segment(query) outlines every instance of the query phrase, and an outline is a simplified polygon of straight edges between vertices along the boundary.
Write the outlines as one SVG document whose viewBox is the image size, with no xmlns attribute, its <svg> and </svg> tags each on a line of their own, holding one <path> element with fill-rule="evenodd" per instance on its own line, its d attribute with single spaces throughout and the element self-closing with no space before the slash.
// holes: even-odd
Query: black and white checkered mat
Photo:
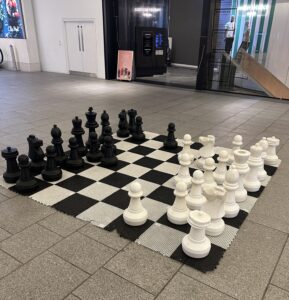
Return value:
<svg viewBox="0 0 289 300">
<path fill-rule="evenodd" d="M 130 138 L 121 139 L 114 136 L 119 162 L 117 166 L 109 169 L 103 167 L 99 164 L 86 163 L 83 169 L 73 172 L 63 169 L 63 176 L 61 180 L 51 183 L 43 181 L 41 175 L 37 176 L 39 183 L 39 187 L 37 191 L 27 195 L 32 199 L 47 206 L 51 206 L 64 213 L 92 223 L 97 226 L 109 231 L 117 231 L 121 236 L 197 269 L 203 272 L 214 270 L 236 235 L 239 229 L 273 175 L 277 168 L 270 166 L 265 166 L 269 176 L 257 193 L 249 193 L 248 199 L 240 205 L 241 209 L 239 215 L 233 219 L 224 219 L 226 225 L 224 233 L 218 237 L 210 237 L 212 247 L 208 257 L 201 259 L 191 259 L 183 253 L 181 245 L 182 238 L 190 231 L 190 225 L 174 225 L 169 222 L 166 215 L 167 208 L 174 203 L 173 184 L 173 178 L 177 173 L 179 168 L 177 154 L 182 150 L 181 146 L 170 152 L 163 149 L 164 136 L 145 131 L 147 140 L 140 144 L 135 144 Z M 142 200 L 143 206 L 147 209 L 149 218 L 143 226 L 137 227 L 131 227 L 125 224 L 122 217 L 123 211 L 129 206 L 128 188 L 131 182 L 136 180 L 141 184 L 145 195 Z M 201 144 L 195 142 L 191 147 L 196 156 Z M 1 177 L 0 185 L 13 190 L 14 186 L 5 183 Z M 222 149 L 217 147 L 216 154 Z M 195 169 L 191 168 L 191 175 Z"/>
</svg>

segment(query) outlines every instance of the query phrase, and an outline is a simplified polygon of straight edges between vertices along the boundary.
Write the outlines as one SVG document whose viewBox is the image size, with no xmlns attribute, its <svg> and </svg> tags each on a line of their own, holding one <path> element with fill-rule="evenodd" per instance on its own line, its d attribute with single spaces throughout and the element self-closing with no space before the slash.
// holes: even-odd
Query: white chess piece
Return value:
<svg viewBox="0 0 289 300">
<path fill-rule="evenodd" d="M 240 210 L 239 206 L 236 202 L 236 197 L 235 192 L 237 191 L 239 184 L 238 185 L 239 179 L 239 175 L 238 171 L 234 165 L 232 165 L 230 169 L 227 171 L 223 185 L 224 189 L 226 190 L 225 203 L 224 202 L 225 216 L 227 218 L 233 218 L 237 216 Z"/>
<path fill-rule="evenodd" d="M 262 157 L 261 159 L 262 150 L 261 146 L 258 144 L 251 146 L 250 150 L 251 154 L 248 161 L 248 166 L 249 164 L 250 169 L 246 176 L 244 178 L 244 185 L 245 189 L 249 192 L 257 192 L 260 188 L 261 187 L 261 183 L 259 179 L 258 178 L 258 171 L 260 167 L 262 164 Z"/>
<path fill-rule="evenodd" d="M 182 243 L 182 248 L 185 254 L 193 258 L 201 258 L 206 257 L 209 253 L 211 248 L 211 244 L 210 240 L 206 237 L 205 232 L 206 228 L 210 223 L 211 219 L 209 215 L 202 211 L 195 210 L 190 212 L 188 220 L 189 225 L 191 226 L 190 233 L 183 238 Z"/>
<path fill-rule="evenodd" d="M 259 142 L 259 144 L 262 148 L 262 152 L 261 156 L 262 160 L 262 164 L 259 168 L 258 173 L 258 177 L 260 181 L 264 181 L 267 177 L 267 173 L 265 169 L 264 168 L 264 162 L 266 158 L 267 155 L 268 143 L 267 139 L 264 136 Z"/>
<path fill-rule="evenodd" d="M 205 159 L 208 158 L 213 157 L 215 154 L 215 138 L 213 135 L 209 135 L 207 136 L 203 136 L 199 137 L 199 141 L 202 145 L 203 143 L 203 147 L 199 149 L 199 154 L 200 158 L 197 160 L 197 164 L 198 168 L 202 169 L 203 168 Z"/>
<path fill-rule="evenodd" d="M 250 156 L 250 152 L 246 150 L 242 149 L 238 150 L 234 150 L 234 161 L 232 165 L 235 166 L 239 173 L 239 181 L 238 188 L 235 193 L 236 197 L 236 201 L 237 203 L 244 202 L 247 198 L 247 191 L 244 187 L 244 178 L 249 171 L 250 170 L 247 162 Z"/>
<path fill-rule="evenodd" d="M 226 150 L 222 150 L 219 154 L 217 167 L 215 171 L 214 172 L 214 178 L 217 184 L 222 185 L 225 179 L 225 177 L 227 170 L 227 164 L 229 157 L 229 155 L 227 151 Z"/>
<path fill-rule="evenodd" d="M 206 185 L 216 186 L 218 184 L 215 181 L 213 171 L 215 170 L 216 166 L 215 162 L 213 158 L 208 158 L 206 159 L 205 160 L 204 167 L 203 167 L 205 172 L 204 173 L 204 182 L 203 186 Z"/>
<path fill-rule="evenodd" d="M 183 148 L 180 154 L 188 153 L 186 154 L 190 155 L 191 161 L 191 163 L 194 159 L 193 152 L 192 154 L 192 149 L 190 148 L 193 142 L 192 143 L 192 138 L 190 134 L 185 134 L 182 141 L 183 144 Z"/>
<path fill-rule="evenodd" d="M 180 167 L 178 173 L 174 178 L 176 183 L 181 182 L 182 182 L 186 183 L 188 188 L 191 186 L 192 180 L 189 170 L 189 166 L 191 165 L 191 159 L 189 154 L 187 153 L 183 153 L 178 156 Z"/>
<path fill-rule="evenodd" d="M 187 191 L 187 187 L 186 183 L 182 182 L 178 182 L 176 185 L 176 190 L 175 188 L 174 194 L 176 197 L 173 205 L 168 208 L 167 213 L 168 220 L 172 223 L 178 225 L 183 225 L 187 223 L 188 216 L 190 211 L 187 207 L 186 203 L 186 199 L 185 199 L 188 193 Z"/>
<path fill-rule="evenodd" d="M 228 163 L 229 164 L 233 163 L 234 159 L 234 151 L 237 150 L 241 149 L 241 148 L 243 145 L 243 139 L 241 135 L 237 135 L 233 138 L 232 145 L 233 145 L 232 149 L 229 154 L 229 158 Z"/>
<path fill-rule="evenodd" d="M 225 189 L 221 186 L 204 186 L 203 191 L 207 201 L 203 206 L 202 210 L 209 214 L 211 218 L 211 222 L 206 229 L 206 234 L 212 236 L 217 236 L 223 233 L 223 232 L 225 228 L 225 224 L 222 218 L 223 218 L 225 214 L 224 205 L 225 197 L 226 193 Z"/>
<path fill-rule="evenodd" d="M 276 166 L 278 163 L 278 157 L 276 153 L 276 149 L 280 144 L 280 140 L 273 136 L 274 137 L 267 138 L 268 143 L 269 147 L 268 146 L 267 154 L 265 159 L 265 163 L 269 165 Z"/>
<path fill-rule="evenodd" d="M 140 226 L 144 224 L 147 220 L 148 216 L 147 210 L 143 207 L 141 201 L 141 197 L 143 194 L 141 185 L 137 182 L 133 182 L 130 186 L 128 195 L 129 195 L 130 199 L 131 197 L 129 207 L 124 211 L 123 216 L 125 223 L 131 226 Z"/>
<path fill-rule="evenodd" d="M 202 193 L 202 185 L 204 182 L 204 175 L 202 171 L 198 170 L 197 170 L 193 173 L 192 182 L 192 186 L 189 194 L 187 195 L 186 199 L 187 207 L 191 210 L 201 210 L 201 209 L 203 205 L 206 201 L 206 199 Z"/>
</svg>

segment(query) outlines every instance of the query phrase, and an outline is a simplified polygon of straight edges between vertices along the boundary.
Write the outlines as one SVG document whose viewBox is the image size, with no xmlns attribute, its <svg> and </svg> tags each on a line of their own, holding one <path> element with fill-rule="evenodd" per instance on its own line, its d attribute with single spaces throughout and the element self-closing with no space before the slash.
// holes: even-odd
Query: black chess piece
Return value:
<svg viewBox="0 0 289 300">
<path fill-rule="evenodd" d="M 88 138 L 87 142 L 86 140 L 86 146 L 88 150 L 90 146 L 90 134 L 91 132 L 95 132 L 95 129 L 99 127 L 99 125 L 96 121 L 97 113 L 93 111 L 93 108 L 91 107 L 89 107 L 88 112 L 85 113 L 87 120 L 85 127 L 89 129 Z"/>
<path fill-rule="evenodd" d="M 119 115 L 119 126 L 118 124 L 119 130 L 117 132 L 117 136 L 123 138 L 128 137 L 130 133 L 129 130 L 128 124 L 126 111 L 124 110 L 123 109 Z"/>
<path fill-rule="evenodd" d="M 73 130 L 72 128 L 71 134 L 74 135 L 77 141 L 78 146 L 78 150 L 79 154 L 81 157 L 85 156 L 87 152 L 87 148 L 84 145 L 82 136 L 85 132 L 83 128 L 82 127 L 82 120 L 78 117 L 77 116 L 72 120 L 73 126 Z"/>
<path fill-rule="evenodd" d="M 2 150 L 1 152 L 2 156 L 6 161 L 7 168 L 3 175 L 5 182 L 10 183 L 16 183 L 20 176 L 20 170 L 17 161 L 18 151 L 16 148 L 8 147 L 7 148 Z"/>
<path fill-rule="evenodd" d="M 111 126 L 106 126 L 104 129 L 103 137 L 104 139 L 107 135 L 108 136 L 112 137 L 112 142 L 113 140 L 112 144 L 113 150 L 116 156 L 117 149 L 114 143 L 114 141 L 112 135 L 113 135 Z"/>
<path fill-rule="evenodd" d="M 133 134 L 135 132 L 136 126 L 136 121 L 137 111 L 133 109 L 129 109 L 131 110 L 128 110 L 129 120 L 129 130 L 130 134 Z"/>
<path fill-rule="evenodd" d="M 20 193 L 28 193 L 38 188 L 38 183 L 36 179 L 31 175 L 30 165 L 29 159 L 27 155 L 20 155 L 18 158 L 19 165 L 20 169 L 20 177 L 17 181 L 15 187 L 16 190 Z"/>
<path fill-rule="evenodd" d="M 91 162 L 97 162 L 101 161 L 101 160 L 103 156 L 102 152 L 100 150 L 100 144 L 98 140 L 97 135 L 95 132 L 91 132 L 90 135 L 90 147 L 89 151 L 86 155 L 88 161 Z"/>
<path fill-rule="evenodd" d="M 33 135 L 29 135 L 29 137 L 27 139 L 29 146 L 29 151 L 28 156 L 31 160 L 30 166 L 32 174 L 39 174 L 44 169 L 45 165 L 45 163 L 44 159 L 45 155 L 41 147 L 43 146 L 43 141 L 40 139 L 39 139 Z"/>
<path fill-rule="evenodd" d="M 176 131 L 174 123 L 169 123 L 167 131 L 168 131 L 168 135 L 165 141 L 164 142 L 164 148 L 168 150 L 176 149 L 178 146 L 178 144 L 175 138 L 174 132 Z"/>
<path fill-rule="evenodd" d="M 73 137 L 69 139 L 69 146 L 70 150 L 68 159 L 66 161 L 66 166 L 70 169 L 74 170 L 75 169 L 81 169 L 84 165 L 84 161 L 80 156 L 78 150 L 78 146 L 77 141 L 75 137 Z"/>
<path fill-rule="evenodd" d="M 61 166 L 64 165 L 67 158 L 67 155 L 64 153 L 62 145 L 63 144 L 63 140 L 61 137 L 62 133 L 60 129 L 56 126 L 58 125 L 54 125 L 51 131 L 51 136 L 53 137 L 52 142 L 52 143 L 54 146 L 56 154 L 56 158 L 55 158 L 57 165 Z"/>
<path fill-rule="evenodd" d="M 104 139 L 104 143 L 102 147 L 102 150 L 103 156 L 101 160 L 101 162 L 102 166 L 106 167 L 110 167 L 115 166 L 118 162 L 118 160 L 115 154 L 113 147 L 113 138 L 110 136 L 106 136 Z"/>
<path fill-rule="evenodd" d="M 41 173 L 44 180 L 49 181 L 56 181 L 62 178 L 62 171 L 58 166 L 57 168 L 56 157 L 56 152 L 54 146 L 51 145 L 46 148 L 46 152 L 47 160 L 45 168 Z"/>
<path fill-rule="evenodd" d="M 102 127 L 101 134 L 99 137 L 99 140 L 100 144 L 103 144 L 104 140 L 105 134 L 104 132 L 106 127 L 110 125 L 109 118 L 109 116 L 105 109 L 101 116 L 101 123 Z"/>
<path fill-rule="evenodd" d="M 136 116 L 136 127 L 135 131 L 132 135 L 133 141 L 137 142 L 141 142 L 145 141 L 145 134 L 143 133 L 142 124 L 143 124 L 142 117 L 138 116 L 137 118 Z"/>
</svg>

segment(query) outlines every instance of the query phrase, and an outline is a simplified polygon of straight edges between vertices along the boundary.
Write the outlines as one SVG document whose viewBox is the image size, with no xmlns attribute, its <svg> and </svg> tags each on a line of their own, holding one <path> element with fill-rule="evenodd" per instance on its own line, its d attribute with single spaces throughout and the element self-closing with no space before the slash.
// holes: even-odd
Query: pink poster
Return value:
<svg viewBox="0 0 289 300">
<path fill-rule="evenodd" d="M 133 79 L 133 70 L 134 56 L 134 52 L 132 51 L 123 50 L 119 50 L 118 53 L 117 76 L 118 81 L 119 80 L 123 80 L 130 81 Z"/>
</svg>

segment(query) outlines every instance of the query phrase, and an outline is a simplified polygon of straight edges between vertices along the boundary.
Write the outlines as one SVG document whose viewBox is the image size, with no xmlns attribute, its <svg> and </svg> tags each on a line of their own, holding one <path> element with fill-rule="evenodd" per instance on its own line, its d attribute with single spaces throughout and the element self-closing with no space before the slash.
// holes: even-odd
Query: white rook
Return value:
<svg viewBox="0 0 289 300">
<path fill-rule="evenodd" d="M 273 136 L 274 137 L 268 138 L 267 139 L 268 143 L 269 147 L 268 146 L 267 154 L 265 160 L 265 162 L 266 164 L 274 166 L 277 165 L 278 161 L 278 157 L 276 154 L 276 149 L 280 144 L 280 140 Z"/>
</svg>

